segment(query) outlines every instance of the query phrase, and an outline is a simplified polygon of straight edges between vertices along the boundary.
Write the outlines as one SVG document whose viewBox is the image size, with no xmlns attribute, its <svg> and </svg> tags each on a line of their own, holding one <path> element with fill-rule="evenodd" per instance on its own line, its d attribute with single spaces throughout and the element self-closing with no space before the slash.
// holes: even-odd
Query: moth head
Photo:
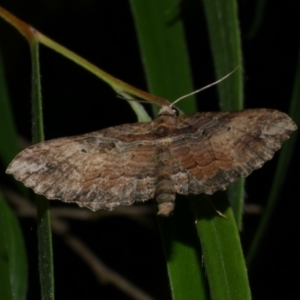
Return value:
<svg viewBox="0 0 300 300">
<path fill-rule="evenodd" d="M 175 107 L 171 106 L 162 106 L 160 110 L 159 111 L 158 116 L 164 115 L 169 116 L 178 116 L 179 114 L 178 110 Z"/>
</svg>

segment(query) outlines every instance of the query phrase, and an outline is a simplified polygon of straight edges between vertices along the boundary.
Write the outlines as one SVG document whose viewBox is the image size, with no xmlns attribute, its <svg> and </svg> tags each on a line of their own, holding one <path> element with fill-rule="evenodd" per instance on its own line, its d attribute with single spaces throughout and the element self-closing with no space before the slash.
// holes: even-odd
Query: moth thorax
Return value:
<svg viewBox="0 0 300 300">
<path fill-rule="evenodd" d="M 166 126 L 166 124 L 162 124 L 158 126 L 155 130 L 155 135 L 160 136 L 167 136 L 169 132 L 169 128 L 170 127 Z"/>
</svg>

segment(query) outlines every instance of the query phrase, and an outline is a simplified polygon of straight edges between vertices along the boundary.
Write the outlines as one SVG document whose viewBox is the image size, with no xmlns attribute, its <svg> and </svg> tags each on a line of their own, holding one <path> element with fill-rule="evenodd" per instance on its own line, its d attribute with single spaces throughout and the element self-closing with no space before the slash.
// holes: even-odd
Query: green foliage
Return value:
<svg viewBox="0 0 300 300">
<path fill-rule="evenodd" d="M 193 89 L 191 70 L 187 50 L 182 21 L 179 16 L 180 12 L 180 3 L 169 0 L 157 1 L 144 1 L 132 0 L 131 5 L 132 11 L 136 26 L 136 30 L 140 46 L 141 54 L 143 58 L 145 72 L 149 89 L 151 93 L 160 97 L 173 101 L 179 97 L 192 91 Z M 195 111 L 195 96 L 187 101 L 182 102 L 177 106 L 183 109 L 185 113 L 190 113 Z"/>
<path fill-rule="evenodd" d="M 198 221 L 196 225 L 197 230 L 201 243 L 208 280 L 210 288 L 211 299 L 251 299 L 250 289 L 248 279 L 243 253 L 240 242 L 239 233 L 237 226 L 234 220 L 234 216 L 227 199 L 226 193 L 219 192 L 206 199 L 194 199 L 195 206 L 197 207 L 198 217 Z M 215 208 L 219 209 L 225 217 L 222 217 L 216 214 Z"/>
<path fill-rule="evenodd" d="M 19 223 L 14 214 L 6 203 L 1 193 L 0 194 L 0 267 L 1 273 L 0 288 L 1 298 L 7 300 L 20 300 L 25 299 L 27 287 L 27 261 L 24 243 Z"/>
</svg>

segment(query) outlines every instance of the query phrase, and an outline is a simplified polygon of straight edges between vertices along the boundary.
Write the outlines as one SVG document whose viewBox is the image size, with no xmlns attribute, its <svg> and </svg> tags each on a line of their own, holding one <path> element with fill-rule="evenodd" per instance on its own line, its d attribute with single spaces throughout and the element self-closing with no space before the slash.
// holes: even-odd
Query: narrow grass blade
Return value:
<svg viewBox="0 0 300 300">
<path fill-rule="evenodd" d="M 0 298 L 7 299 L 12 299 L 16 300 L 21 299 L 25 299 L 27 287 L 27 268 L 26 253 L 24 243 L 20 226 L 16 218 L 8 206 L 0 192 L 0 274 Z M 13 121 L 12 113 L 8 94 L 2 57 L 0 52 L 0 118 L 1 122 L 0 131 L 0 159 L 4 166 L 6 166 L 20 150 L 16 142 L 17 140 L 17 135 L 15 125 Z M 14 181 L 19 190 L 25 194 L 25 188 L 21 183 Z"/>
<path fill-rule="evenodd" d="M 215 66 L 216 76 L 218 79 L 232 71 L 239 64 L 239 68 L 230 77 L 222 82 L 218 86 L 220 105 L 221 109 L 226 111 L 239 110 L 243 109 L 243 81 L 242 74 L 243 70 L 242 65 L 241 44 L 237 10 L 237 4 L 235 0 L 224 1 L 222 0 L 203 0 L 207 22 L 212 53 Z M 234 210 L 234 215 L 239 229 L 242 227 L 242 212 L 244 193 L 244 181 L 241 179 L 230 186 L 228 190 L 228 196 Z"/>
<path fill-rule="evenodd" d="M 122 97 L 122 99 L 126 99 L 133 110 L 137 116 L 139 122 L 150 122 L 151 120 L 150 116 L 148 114 L 143 106 L 137 99 L 133 99 L 130 95 L 128 95 L 125 93 L 120 93 L 120 94 Z"/>
<path fill-rule="evenodd" d="M 41 289 L 41 298 L 44 300 L 54 300 L 54 268 L 53 263 L 52 238 L 49 206 L 48 200 L 40 196 L 36 196 L 37 214 L 37 227 L 38 239 L 39 261 L 39 265 Z M 32 62 L 32 116 L 33 114 L 32 129 L 33 143 L 44 141 L 42 107 L 39 60 L 39 45 L 36 39 L 33 37 L 30 43 Z"/>
<path fill-rule="evenodd" d="M 225 193 L 218 192 L 211 197 L 203 197 L 200 202 L 199 196 L 193 197 L 196 208 L 198 222 L 196 226 L 201 242 L 205 266 L 209 283 L 211 299 L 218 300 L 244 300 L 251 299 L 251 295 L 248 280 L 247 272 L 240 242 L 238 229 L 236 225 L 232 211 L 230 207 Z M 222 217 L 216 213 L 214 207 L 221 211 L 227 218 Z"/>
<path fill-rule="evenodd" d="M 147 80 L 150 92 L 156 95 L 170 100 L 171 101 L 193 90 L 189 61 L 182 23 L 180 16 L 179 6 L 180 2 L 176 2 L 169 0 L 141 1 L 135 0 L 130 1 L 135 22 Z M 178 106 L 186 113 L 194 112 L 196 108 L 194 100 L 196 98 L 192 97 L 190 99 L 180 102 Z"/>
<path fill-rule="evenodd" d="M 178 196 L 176 200 L 176 208 L 174 216 L 159 219 L 159 224 L 168 266 L 168 270 L 171 292 L 172 290 L 173 299 L 209 299 L 207 293 L 207 283 L 203 269 L 202 254 L 195 226 L 194 218 L 188 205 L 186 206 L 187 198 Z"/>
<path fill-rule="evenodd" d="M 204 255 L 204 261 L 208 276 L 211 295 L 212 299 L 250 299 L 251 297 L 245 262 L 239 238 L 238 231 L 242 226 L 242 212 L 244 193 L 244 180 L 241 179 L 230 186 L 227 193 L 233 211 L 228 207 L 224 210 L 228 220 L 223 219 L 217 216 L 205 221 L 205 215 L 209 214 L 204 201 L 200 203 L 199 211 L 201 214 L 197 227 Z M 241 45 L 237 12 L 237 4 L 235 0 L 226 1 L 218 0 L 203 0 L 207 22 L 212 53 L 215 66 L 216 77 L 220 78 L 230 72 L 239 64 L 239 68 L 230 77 L 219 84 L 218 87 L 221 109 L 227 111 L 243 109 L 243 90 Z M 216 202 L 215 206 L 218 210 L 227 202 L 225 194 L 219 193 L 212 198 Z"/>
<path fill-rule="evenodd" d="M 297 64 L 293 91 L 290 106 L 289 114 L 290 116 L 298 126 L 298 130 L 292 134 L 291 138 L 283 145 L 281 150 L 272 186 L 265 209 L 261 220 L 256 233 L 251 244 L 251 246 L 247 255 L 247 262 L 249 266 L 251 264 L 258 250 L 262 240 L 265 234 L 273 212 L 275 207 L 277 203 L 280 198 L 280 193 L 286 177 L 293 153 L 295 146 L 297 140 L 299 135 L 300 119 L 300 84 L 299 86 L 300 78 L 300 50 Z"/>
<path fill-rule="evenodd" d="M 19 224 L 15 216 L 6 203 L 1 193 L 0 194 L 0 271 L 0 298 L 7 300 L 26 300 L 27 280 L 27 264 L 25 246 Z"/>
</svg>

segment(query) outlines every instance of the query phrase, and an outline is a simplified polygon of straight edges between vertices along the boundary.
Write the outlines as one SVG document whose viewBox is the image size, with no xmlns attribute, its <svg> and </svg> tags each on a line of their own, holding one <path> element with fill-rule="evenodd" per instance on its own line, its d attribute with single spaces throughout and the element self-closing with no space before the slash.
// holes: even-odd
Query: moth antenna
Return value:
<svg viewBox="0 0 300 300">
<path fill-rule="evenodd" d="M 227 78 L 235 72 L 239 66 L 238 64 L 232 71 L 220 79 L 210 84 L 203 87 L 188 94 L 184 95 L 177 99 L 173 102 L 170 105 L 170 107 L 174 106 L 174 104 L 175 104 L 183 99 L 193 95 L 213 86 L 221 82 Z"/>
</svg>

